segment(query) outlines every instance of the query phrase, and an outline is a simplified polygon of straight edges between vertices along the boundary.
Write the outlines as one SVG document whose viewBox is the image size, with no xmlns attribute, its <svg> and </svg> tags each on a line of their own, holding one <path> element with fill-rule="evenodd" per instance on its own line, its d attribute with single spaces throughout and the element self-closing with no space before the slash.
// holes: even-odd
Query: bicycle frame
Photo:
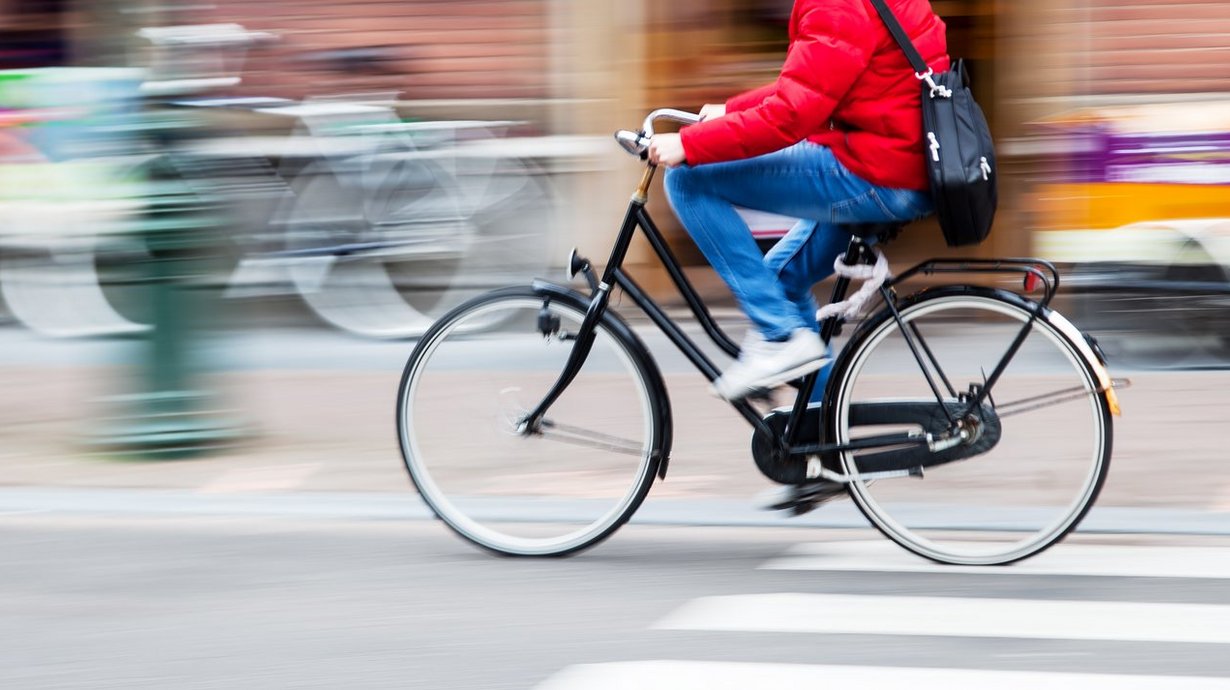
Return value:
<svg viewBox="0 0 1230 690">
<path fill-rule="evenodd" d="M 1047 308 L 1059 283 L 1058 271 L 1051 263 L 1037 259 L 932 259 L 916 265 L 882 285 L 879 292 L 902 330 L 910 349 L 932 391 L 953 426 L 982 405 L 1039 318 Z M 914 276 L 954 272 L 967 273 L 1017 273 L 1036 281 L 1046 290 L 1030 316 L 984 384 L 964 394 L 955 390 L 917 330 L 906 328 L 897 309 L 894 286 Z M 596 280 L 588 260 L 573 256 L 571 273 L 583 272 L 592 288 L 589 306 L 563 371 L 541 402 L 519 424 L 520 433 L 536 433 L 548 409 L 578 374 L 593 344 L 595 328 L 608 308 L 612 287 L 619 287 L 711 383 L 722 373 L 697 345 L 634 280 L 622 266 L 637 229 L 641 231 L 710 341 L 734 358 L 740 350 L 711 315 L 646 209 L 647 193 L 657 168 L 649 163 L 631 200 L 601 278 Z M 800 428 L 820 372 L 814 372 L 803 378 L 783 433 L 773 432 L 757 410 L 745 400 L 730 401 L 732 406 L 764 437 L 776 440 L 778 451 L 793 456 L 838 453 L 844 451 L 916 445 L 933 445 L 944 440 L 906 432 L 863 437 L 845 444 L 799 444 Z M 869 257 L 870 242 L 854 237 L 843 259 L 850 266 Z M 839 317 L 831 317 L 822 322 L 820 336 L 827 346 L 844 323 Z M 831 302 L 844 300 L 851 280 L 839 275 L 832 290 Z M 940 384 L 952 398 L 966 403 L 959 414 L 949 414 Z"/>
</svg>

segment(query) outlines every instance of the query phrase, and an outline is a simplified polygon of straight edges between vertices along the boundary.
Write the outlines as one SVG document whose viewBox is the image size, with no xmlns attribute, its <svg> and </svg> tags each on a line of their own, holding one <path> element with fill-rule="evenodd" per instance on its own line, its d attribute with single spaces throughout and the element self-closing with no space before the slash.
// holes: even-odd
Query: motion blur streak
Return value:
<svg viewBox="0 0 1230 690">
<path fill-rule="evenodd" d="M 639 169 L 610 138 L 658 106 L 694 111 L 772 79 L 783 60 L 791 0 L 0 0 L 0 512 L 9 579 L 0 579 L 0 610 L 11 614 L 0 681 L 5 687 L 155 687 L 283 685 L 289 669 L 308 669 L 295 679 L 336 686 L 322 665 L 345 642 L 360 687 L 370 646 L 386 645 L 387 674 L 370 685 L 464 687 L 450 673 L 496 688 L 480 659 L 501 659 L 522 675 L 502 679 L 506 687 L 530 687 L 566 665 L 667 658 L 644 631 L 677 602 L 655 586 L 675 578 L 679 597 L 706 583 L 714 596 L 762 592 L 763 580 L 734 592 L 727 584 L 804 538 L 716 532 L 697 542 L 630 531 L 595 559 L 533 564 L 486 561 L 419 524 L 405 531 L 339 526 L 345 516 L 416 521 L 423 513 L 368 500 L 416 500 L 399 461 L 392 425 L 398 377 L 415 341 L 437 317 L 479 292 L 540 277 L 563 283 L 570 247 L 603 264 Z M 1225 535 L 1230 501 L 1224 438 L 1230 375 L 1230 4 L 1209 0 L 932 0 L 949 29 L 950 53 L 966 58 L 999 145 L 1001 206 L 995 231 L 970 256 L 1039 256 L 1058 263 L 1063 282 L 1054 306 L 1097 340 L 1113 374 L 1134 382 L 1121 392 L 1111 476 L 1088 523 L 1103 532 Z M 751 496 L 767 486 L 749 461 L 748 432 L 645 320 L 625 313 L 656 355 L 670 391 L 677 436 L 668 479 L 651 490 L 645 513 L 667 523 L 767 524 L 746 514 Z M 836 647 L 831 663 L 943 665 L 966 655 L 990 669 L 1161 673 L 1230 675 L 1217 653 L 1148 646 L 1108 655 L 1095 645 L 1061 653 L 1088 655 L 1037 668 L 992 646 L 914 646 L 892 641 Z M 849 596 L 877 586 L 901 595 L 984 596 L 1015 599 L 1065 586 L 1039 578 L 1017 590 L 979 592 L 974 580 L 918 580 L 882 574 L 824 581 Z M 672 217 L 659 190 L 650 209 L 719 318 L 738 333 L 738 309 Z M 1227 603 L 1213 581 L 1103 590 L 1075 579 L 1062 591 L 1176 604 Z M 611 639 L 634 630 L 641 641 L 545 662 L 506 643 L 527 619 L 539 626 L 539 648 L 576 651 L 601 624 Z M 897 271 L 946 251 L 933 220 L 911 225 L 887 250 Z M 809 663 L 823 643 L 771 635 L 746 639 L 750 662 Z M 319 645 L 314 633 L 369 619 L 393 632 L 449 625 L 457 611 L 466 622 L 439 641 L 423 631 L 417 647 L 348 628 Z M 627 262 L 648 293 L 680 307 L 649 251 L 636 243 Z M 289 640 L 280 673 L 261 676 L 262 639 Z M 792 221 L 749 213 L 755 235 L 766 249 Z M 596 487 L 564 458 L 550 481 L 582 493 Z M 287 547 L 268 515 L 311 517 Z M 142 655 L 163 641 L 172 647 L 159 674 L 143 678 Z M 197 610 L 178 609 L 165 584 L 200 588 Z M 516 587 L 547 590 L 533 605 L 491 601 Z M 726 656 L 713 635 L 681 650 L 698 658 Z M 814 516 L 839 530 L 847 504 L 837 501 Z M 997 486 L 1006 503 L 1047 488 Z M 229 683 L 212 674 L 216 659 L 239 660 Z M 804 594 L 821 586 L 815 578 L 783 581 Z M 333 532 L 362 531 L 364 552 Z M 245 628 L 237 643 L 210 625 Z M 245 522 L 217 529 L 212 521 L 243 514 Z M 383 607 L 409 590 L 428 597 Z M 1045 643 L 1023 654 L 1056 655 Z M 422 567 L 406 574 L 407 550 Z M 84 656 L 61 667 L 67 649 Z M 565 616 L 590 616 L 569 629 Z"/>
</svg>

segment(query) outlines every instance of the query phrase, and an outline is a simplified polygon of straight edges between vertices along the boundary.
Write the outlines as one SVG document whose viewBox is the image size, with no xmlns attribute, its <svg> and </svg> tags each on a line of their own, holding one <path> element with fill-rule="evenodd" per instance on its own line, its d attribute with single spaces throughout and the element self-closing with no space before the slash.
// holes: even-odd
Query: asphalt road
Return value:
<svg viewBox="0 0 1230 690">
<path fill-rule="evenodd" d="M 973 571 L 931 566 L 878 537 L 843 504 L 830 505 L 789 529 L 750 516 L 744 429 L 729 467 L 706 443 L 731 444 L 693 427 L 718 403 L 680 386 L 680 461 L 663 488 L 685 497 L 728 476 L 741 492 L 674 509 L 669 492 L 654 493 L 636 523 L 590 552 L 569 559 L 532 561 L 491 557 L 453 537 L 417 508 L 391 444 L 388 378 L 400 369 L 410 344 L 361 341 L 325 331 L 286 329 L 245 332 L 213 341 L 208 352 L 222 367 L 253 377 L 251 410 L 288 410 L 264 421 L 269 448 L 245 447 L 228 456 L 168 465 L 109 464 L 19 445 L 24 433 L 45 441 L 70 428 L 76 392 L 52 395 L 50 413 L 21 399 L 48 395 L 40 371 L 129 362 L 131 341 L 50 341 L 7 327 L 0 330 L 0 362 L 37 380 L 10 390 L 6 447 L 9 487 L 0 490 L 0 688 L 525 688 L 559 690 L 815 687 L 868 688 L 1076 688 L 1094 690 L 1230 688 L 1230 543 L 1225 518 L 1224 450 L 1216 433 L 1225 420 L 1224 385 L 1213 373 L 1146 377 L 1123 397 L 1127 407 L 1108 491 L 1087 524 L 1096 527 L 1017 567 Z M 650 343 L 668 376 L 688 369 L 660 340 Z"/>
<path fill-rule="evenodd" d="M 426 520 L 355 520 L 229 515 L 81 515 L 51 512 L 7 514 L 0 523 L 0 637 L 3 641 L 0 686 L 11 688 L 543 688 L 761 688 L 783 684 L 867 688 L 1229 688 L 1230 540 L 1079 536 L 1020 566 L 970 572 L 932 566 L 861 530 L 630 526 L 596 549 L 569 559 L 517 560 L 481 554 Z"/>
</svg>

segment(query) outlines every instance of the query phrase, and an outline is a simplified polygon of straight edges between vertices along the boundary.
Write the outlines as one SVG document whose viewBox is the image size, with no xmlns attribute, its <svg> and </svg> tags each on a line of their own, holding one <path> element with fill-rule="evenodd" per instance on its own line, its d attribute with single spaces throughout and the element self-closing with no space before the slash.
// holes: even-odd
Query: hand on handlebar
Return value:
<svg viewBox="0 0 1230 690">
<path fill-rule="evenodd" d="M 678 134 L 655 135 L 654 128 L 655 121 L 662 119 L 688 124 L 695 124 L 701 120 L 700 115 L 672 109 L 665 108 L 653 111 L 645 119 L 639 132 L 620 130 L 615 135 L 617 142 L 629 153 L 649 160 L 652 164 L 673 167 L 686 162 L 683 148 Z"/>
<path fill-rule="evenodd" d="M 695 124 L 703 119 L 701 115 L 678 110 L 666 108 L 653 111 L 646 118 L 642 128 L 642 134 L 650 138 L 650 142 L 647 150 L 647 159 L 655 165 L 663 165 L 667 167 L 675 167 L 687 162 L 679 134 L 662 134 L 654 135 L 653 124 L 656 119 L 666 119 L 686 124 Z"/>
<path fill-rule="evenodd" d="M 654 136 L 648 147 L 648 160 L 655 165 L 670 167 L 675 167 L 686 162 L 685 154 L 680 135 L 675 133 L 665 133 Z"/>
<path fill-rule="evenodd" d="M 699 117 L 701 121 L 705 121 L 719 118 L 724 116 L 726 112 L 726 106 L 723 104 L 706 104 L 699 110 Z"/>
</svg>

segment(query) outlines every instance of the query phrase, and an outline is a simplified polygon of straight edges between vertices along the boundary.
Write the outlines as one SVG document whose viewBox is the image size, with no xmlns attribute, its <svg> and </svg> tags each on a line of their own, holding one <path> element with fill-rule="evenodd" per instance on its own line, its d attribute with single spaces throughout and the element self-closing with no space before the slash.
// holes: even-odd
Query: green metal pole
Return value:
<svg viewBox="0 0 1230 690">
<path fill-rule="evenodd" d="M 140 459 L 169 459 L 193 457 L 233 444 L 242 434 L 239 426 L 219 407 L 218 396 L 204 388 L 200 374 L 205 370 L 201 339 L 207 335 L 203 323 L 212 311 L 210 302 L 218 295 L 205 287 L 219 243 L 218 228 L 221 224 L 219 205 L 195 192 L 164 155 L 153 166 L 145 200 L 146 208 L 139 231 L 149 257 L 140 263 L 141 277 L 151 306 L 152 328 L 137 340 L 134 352 L 137 373 L 131 378 L 135 391 L 112 400 L 119 413 L 111 418 L 94 440 L 95 448 L 110 455 Z M 164 141 L 164 151 L 171 151 L 171 141 Z"/>
</svg>

